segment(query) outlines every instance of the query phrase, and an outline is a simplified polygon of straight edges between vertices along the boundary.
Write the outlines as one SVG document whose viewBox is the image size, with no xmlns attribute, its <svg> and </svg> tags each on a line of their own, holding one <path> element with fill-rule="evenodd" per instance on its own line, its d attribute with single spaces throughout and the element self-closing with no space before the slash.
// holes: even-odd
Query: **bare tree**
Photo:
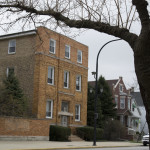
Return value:
<svg viewBox="0 0 150 150">
<path fill-rule="evenodd" d="M 17 22 L 23 23 L 23 27 L 28 24 L 32 23 L 36 25 L 39 24 L 46 25 L 56 25 L 62 27 L 66 26 L 78 28 L 94 29 L 94 30 L 118 37 L 126 41 L 130 46 L 134 52 L 134 56 L 135 70 L 140 88 L 141 94 L 143 99 L 147 114 L 147 120 L 150 129 L 150 41 L 150 22 L 148 8 L 148 4 L 150 4 L 149 0 L 1 0 L 0 4 L 0 8 L 1 28 L 5 29 L 4 27 L 10 28 L 12 26 Z M 139 35 L 131 32 L 130 30 L 132 26 L 138 20 L 141 24 L 141 30 Z"/>
</svg>

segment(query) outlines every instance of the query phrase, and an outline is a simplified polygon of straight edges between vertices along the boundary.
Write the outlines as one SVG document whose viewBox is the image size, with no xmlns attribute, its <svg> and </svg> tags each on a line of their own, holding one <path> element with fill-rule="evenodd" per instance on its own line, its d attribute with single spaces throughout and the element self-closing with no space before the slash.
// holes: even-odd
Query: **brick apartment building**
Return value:
<svg viewBox="0 0 150 150">
<path fill-rule="evenodd" d="M 34 30 L 0 36 L 0 86 L 2 83 L 2 79 L 8 74 L 10 70 L 13 70 L 20 82 L 20 84 L 23 89 L 24 93 L 28 98 L 30 105 L 29 113 L 33 115 L 38 119 L 45 119 L 49 121 L 49 124 L 55 124 L 59 125 L 72 127 L 85 126 L 87 117 L 87 91 L 88 69 L 88 47 L 74 40 L 50 30 L 44 27 L 38 27 L 37 30 Z"/>
</svg>

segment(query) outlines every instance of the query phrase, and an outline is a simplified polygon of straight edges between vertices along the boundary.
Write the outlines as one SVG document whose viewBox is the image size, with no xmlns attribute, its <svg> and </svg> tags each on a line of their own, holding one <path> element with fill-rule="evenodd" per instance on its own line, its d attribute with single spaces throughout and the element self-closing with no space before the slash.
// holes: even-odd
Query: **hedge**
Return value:
<svg viewBox="0 0 150 150">
<path fill-rule="evenodd" d="M 93 140 L 94 133 L 94 129 L 95 128 L 91 127 L 85 126 L 87 127 L 80 127 L 76 128 L 76 132 L 78 136 L 84 140 L 89 141 Z M 103 129 L 97 128 L 96 129 L 96 140 L 101 140 L 103 136 Z"/>
<path fill-rule="evenodd" d="M 54 125 L 51 125 L 50 128 L 50 134 L 49 132 L 50 141 L 70 141 L 68 139 L 71 134 L 71 129 L 67 127 L 58 126 Z"/>
</svg>

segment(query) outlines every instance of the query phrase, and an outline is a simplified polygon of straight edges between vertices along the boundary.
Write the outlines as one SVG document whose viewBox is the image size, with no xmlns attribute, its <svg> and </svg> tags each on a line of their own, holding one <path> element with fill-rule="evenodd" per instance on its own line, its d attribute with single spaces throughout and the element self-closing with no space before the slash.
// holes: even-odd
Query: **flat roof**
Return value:
<svg viewBox="0 0 150 150">
<path fill-rule="evenodd" d="M 18 32 L 16 33 L 8 34 L 0 36 L 0 40 L 12 38 L 19 37 L 23 36 L 36 34 L 37 30 L 30 30 L 28 31 Z"/>
</svg>

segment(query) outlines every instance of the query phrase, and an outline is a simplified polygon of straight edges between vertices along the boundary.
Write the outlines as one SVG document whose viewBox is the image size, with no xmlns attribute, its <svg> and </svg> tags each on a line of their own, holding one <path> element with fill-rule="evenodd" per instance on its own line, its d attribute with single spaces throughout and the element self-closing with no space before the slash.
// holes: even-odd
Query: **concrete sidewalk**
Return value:
<svg viewBox="0 0 150 150">
<path fill-rule="evenodd" d="M 31 149 L 35 150 L 42 149 L 46 150 L 57 149 L 61 149 L 78 148 L 92 148 L 97 147 L 101 148 L 108 147 L 133 147 L 140 146 L 143 144 L 141 143 L 122 142 L 97 142 L 97 146 L 92 146 L 93 144 L 93 142 L 62 142 L 44 141 L 0 141 L 0 150 L 31 150 Z"/>
</svg>

